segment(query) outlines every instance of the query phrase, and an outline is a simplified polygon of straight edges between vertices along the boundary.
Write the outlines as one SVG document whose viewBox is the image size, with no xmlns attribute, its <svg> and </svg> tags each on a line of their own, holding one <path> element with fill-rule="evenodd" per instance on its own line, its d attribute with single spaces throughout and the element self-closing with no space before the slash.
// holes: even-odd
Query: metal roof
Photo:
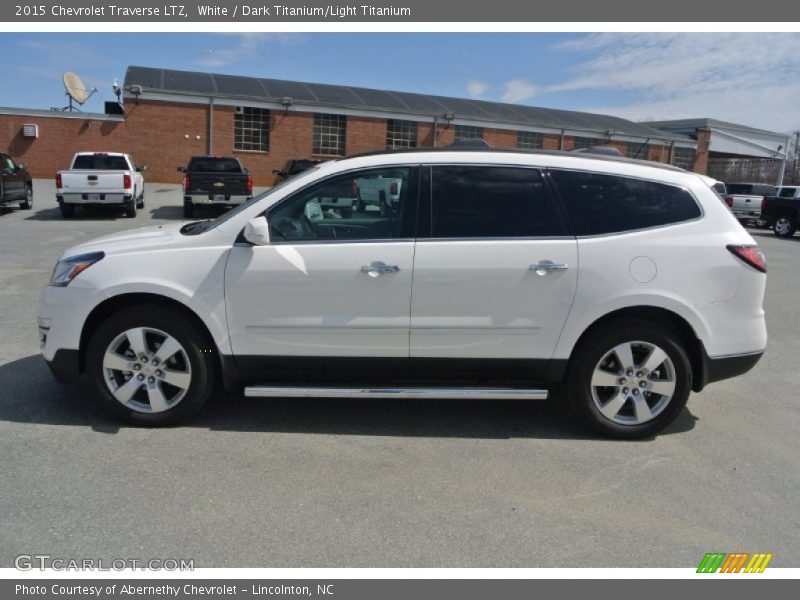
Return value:
<svg viewBox="0 0 800 600">
<path fill-rule="evenodd" d="M 696 129 L 715 129 L 757 134 L 786 138 L 787 134 L 749 127 L 744 125 L 728 122 L 710 118 L 692 118 L 688 119 L 671 120 L 653 121 L 649 121 L 642 124 L 653 128 L 666 130 L 677 129 L 683 130 Z"/>
<path fill-rule="evenodd" d="M 280 103 L 283 98 L 291 98 L 292 106 L 312 105 L 413 116 L 440 117 L 451 112 L 456 119 L 561 130 L 568 130 L 603 135 L 609 130 L 620 135 L 643 139 L 691 141 L 689 136 L 657 129 L 614 116 L 495 102 L 337 85 L 322 84 L 207 73 L 182 71 L 136 66 L 129 66 L 126 72 L 125 87 L 140 85 L 144 92 L 150 91 L 163 93 L 273 102 Z"/>
</svg>

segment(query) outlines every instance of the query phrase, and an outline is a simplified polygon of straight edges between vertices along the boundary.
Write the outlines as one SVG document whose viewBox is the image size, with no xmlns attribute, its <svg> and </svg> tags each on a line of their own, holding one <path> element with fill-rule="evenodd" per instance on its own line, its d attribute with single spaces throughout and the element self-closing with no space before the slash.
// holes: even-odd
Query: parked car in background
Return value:
<svg viewBox="0 0 800 600">
<path fill-rule="evenodd" d="M 325 161 L 321 160 L 322 159 L 291 159 L 284 164 L 283 168 L 279 170 L 277 169 L 273 170 L 273 174 L 277 176 L 278 181 L 282 181 L 309 169 Z"/>
<path fill-rule="evenodd" d="M 75 155 L 68 170 L 58 171 L 56 175 L 56 196 L 63 218 L 73 218 L 77 206 L 117 206 L 123 208 L 125 216 L 131 218 L 135 217 L 138 209 L 144 208 L 145 198 L 143 173 L 147 166 L 136 166 L 130 155 L 121 153 L 107 152 L 80 152 Z"/>
<path fill-rule="evenodd" d="M 7 206 L 11 204 L 18 204 L 21 209 L 31 209 L 33 204 L 33 190 L 31 177 L 26 168 L 25 163 L 17 163 L 8 153 L 0 153 L 0 206 Z"/>
<path fill-rule="evenodd" d="M 584 155 L 444 150 L 381 153 L 328 162 L 288 180 L 216 219 L 140 229 L 81 243 L 62 254 L 40 299 L 37 316 L 43 356 L 59 380 L 75 380 L 83 371 L 100 402 L 126 421 L 146 425 L 172 424 L 198 411 L 219 383 L 254 397 L 307 397 L 541 399 L 559 388 L 584 422 L 605 435 L 628 438 L 660 432 L 680 414 L 690 394 L 709 383 L 742 374 L 758 363 L 768 341 L 762 303 L 767 280 L 764 254 L 703 179 L 680 169 L 625 159 Z M 399 179 L 396 211 L 323 210 L 321 202 L 364 179 Z"/>
<path fill-rule="evenodd" d="M 781 186 L 778 191 L 778 195 L 765 198 L 762 210 L 762 216 L 778 237 L 792 237 L 796 231 L 800 220 L 800 186 Z"/>
<path fill-rule="evenodd" d="M 396 210 L 401 196 L 403 181 L 402 177 L 392 177 L 390 173 L 385 176 L 374 178 L 358 178 L 353 180 L 353 191 L 355 196 L 354 211 L 365 211 L 367 206 L 376 206 L 382 215 L 389 210 Z"/>
<path fill-rule="evenodd" d="M 776 191 L 775 186 L 758 183 L 726 183 L 726 191 L 725 202 L 736 217 L 741 223 L 745 225 L 754 220 L 758 224 L 764 223 L 761 217 L 761 210 L 764 199 L 769 196 L 775 195 Z"/>
<path fill-rule="evenodd" d="M 193 156 L 186 167 L 178 167 L 178 171 L 185 173 L 182 184 L 184 193 L 184 216 L 190 218 L 194 216 L 196 206 L 201 205 L 210 205 L 230 207 L 241 204 L 252 197 L 253 191 L 253 180 L 251 175 L 238 158 L 226 156 Z"/>
</svg>

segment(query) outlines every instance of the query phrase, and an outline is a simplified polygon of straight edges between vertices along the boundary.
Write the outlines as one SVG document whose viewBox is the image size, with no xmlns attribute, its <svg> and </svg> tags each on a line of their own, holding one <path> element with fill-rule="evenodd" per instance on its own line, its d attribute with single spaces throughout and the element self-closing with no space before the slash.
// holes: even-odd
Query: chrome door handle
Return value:
<svg viewBox="0 0 800 600">
<path fill-rule="evenodd" d="M 376 261 L 368 265 L 362 266 L 360 270 L 363 273 L 369 274 L 373 276 L 382 275 L 382 274 L 398 272 L 400 271 L 400 267 L 396 265 L 389 265 L 380 261 Z"/>
<path fill-rule="evenodd" d="M 569 268 L 567 264 L 563 263 L 554 263 L 548 260 L 545 260 L 529 266 L 529 270 L 536 272 L 537 275 L 543 276 L 553 271 L 563 271 Z"/>
</svg>

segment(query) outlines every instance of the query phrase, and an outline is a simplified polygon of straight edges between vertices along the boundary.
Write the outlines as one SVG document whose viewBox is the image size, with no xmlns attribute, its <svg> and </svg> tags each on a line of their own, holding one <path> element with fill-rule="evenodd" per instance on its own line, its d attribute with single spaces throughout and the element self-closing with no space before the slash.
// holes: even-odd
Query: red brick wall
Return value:
<svg viewBox="0 0 800 600">
<path fill-rule="evenodd" d="M 27 163 L 33 177 L 53 177 L 57 170 L 67 168 L 74 153 L 80 151 L 118 151 L 130 153 L 138 164 L 147 164 L 146 181 L 177 183 L 182 179 L 175 167 L 186 165 L 190 156 L 207 154 L 209 139 L 209 105 L 139 100 L 126 102 L 126 117 L 125 122 L 57 117 L 0 115 L 0 148 L 6 148 L 16 158 Z M 281 168 L 288 159 L 312 157 L 313 113 L 271 110 L 270 152 L 233 151 L 234 107 L 215 105 L 213 119 L 213 154 L 237 156 L 252 173 L 255 185 L 272 185 L 275 180 L 272 170 Z M 345 151 L 347 155 L 384 149 L 386 134 L 385 119 L 347 116 Z M 517 131 L 485 128 L 483 137 L 490 146 L 501 148 L 516 148 Z M 442 147 L 454 142 L 455 125 L 440 121 L 436 127 L 436 147 Z M 418 147 L 433 147 L 433 123 L 418 123 Z M 39 123 L 40 137 L 34 140 L 23 138 L 21 132 L 23 123 Z M 668 161 L 668 148 L 651 145 L 649 151 L 650 160 Z M 543 134 L 543 145 L 546 150 L 559 150 L 560 134 Z M 699 153 L 694 169 L 704 173 L 707 164 L 707 151 Z M 627 143 L 611 141 L 606 143 L 626 152 Z M 573 138 L 565 136 L 564 150 L 573 148 Z M 700 138 L 699 146 L 708 141 Z M 335 157 L 318 156 L 327 159 Z"/>
<path fill-rule="evenodd" d="M 58 169 L 67 169 L 75 152 L 88 151 L 116 150 L 124 146 L 125 122 L 84 119 L 73 119 L 53 117 L 40 117 L 9 115 L 0 115 L 0 146 L 20 162 L 27 163 L 29 171 L 34 178 L 53 178 Z M 22 125 L 31 123 L 38 124 L 39 138 L 26 138 L 22 136 Z"/>
</svg>

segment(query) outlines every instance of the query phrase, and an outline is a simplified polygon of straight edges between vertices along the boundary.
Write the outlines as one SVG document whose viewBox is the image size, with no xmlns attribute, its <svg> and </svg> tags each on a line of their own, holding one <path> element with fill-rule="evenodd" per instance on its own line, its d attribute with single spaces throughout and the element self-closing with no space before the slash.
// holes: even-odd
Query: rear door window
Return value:
<svg viewBox="0 0 800 600">
<path fill-rule="evenodd" d="M 538 170 L 528 168 L 481 166 L 434 166 L 430 172 L 431 182 L 430 226 L 432 238 L 503 238 L 564 235 L 563 225 L 550 198 L 546 192 L 543 178 Z"/>
<path fill-rule="evenodd" d="M 550 171 L 564 205 L 575 234 L 579 236 L 598 235 L 643 229 L 683 222 L 697 218 L 703 213 L 692 195 L 682 187 L 639 179 L 612 175 L 554 169 Z"/>
</svg>

